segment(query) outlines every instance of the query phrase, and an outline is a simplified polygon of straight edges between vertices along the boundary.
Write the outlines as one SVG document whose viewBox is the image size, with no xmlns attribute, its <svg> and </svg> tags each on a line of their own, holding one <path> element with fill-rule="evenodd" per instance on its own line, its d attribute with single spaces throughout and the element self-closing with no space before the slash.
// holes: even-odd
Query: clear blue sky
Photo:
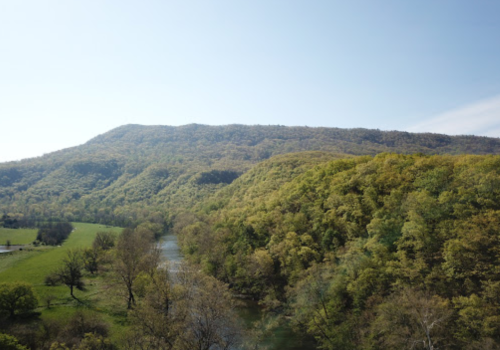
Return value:
<svg viewBox="0 0 500 350">
<path fill-rule="evenodd" d="M 422 0 L 414 1 L 356 0 L 296 1 L 290 0 L 208 1 L 44 0 L 0 1 L 0 161 L 30 157 L 83 143 L 95 136 L 123 124 L 174 125 L 197 123 L 217 125 L 236 123 L 323 126 L 349 128 L 355 127 L 447 133 L 500 136 L 500 0 Z"/>
</svg>

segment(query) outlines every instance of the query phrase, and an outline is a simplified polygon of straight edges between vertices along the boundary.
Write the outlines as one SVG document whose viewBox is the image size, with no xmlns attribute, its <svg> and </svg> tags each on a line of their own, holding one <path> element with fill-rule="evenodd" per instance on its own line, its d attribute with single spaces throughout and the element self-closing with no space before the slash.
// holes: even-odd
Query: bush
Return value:
<svg viewBox="0 0 500 350">
<path fill-rule="evenodd" d="M 101 316 L 95 313 L 86 311 L 77 311 L 68 321 L 58 337 L 58 340 L 69 346 L 77 346 L 89 333 L 101 339 L 101 340 L 107 337 L 109 332 L 109 325 L 103 320 Z"/>
<path fill-rule="evenodd" d="M 55 286 L 59 284 L 61 282 L 60 279 L 59 275 L 57 273 L 53 272 L 46 276 L 44 282 L 46 286 Z"/>
<path fill-rule="evenodd" d="M 5 350 L 28 350 L 26 347 L 21 345 L 16 338 L 10 335 L 0 333 L 0 349 Z"/>
</svg>

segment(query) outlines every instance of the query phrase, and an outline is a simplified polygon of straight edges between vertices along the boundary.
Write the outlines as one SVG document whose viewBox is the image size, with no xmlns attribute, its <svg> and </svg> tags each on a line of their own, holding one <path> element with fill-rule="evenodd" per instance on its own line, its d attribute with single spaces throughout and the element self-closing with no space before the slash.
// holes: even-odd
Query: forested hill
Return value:
<svg viewBox="0 0 500 350">
<path fill-rule="evenodd" d="M 284 155 L 263 162 L 201 204 L 195 214 L 187 213 L 179 216 L 174 227 L 187 259 L 199 263 L 205 271 L 230 284 L 236 292 L 252 295 L 271 311 L 287 315 L 297 328 L 315 337 L 322 349 L 364 349 L 369 350 L 424 349 L 482 350 L 500 349 L 500 156 L 401 155 L 387 154 L 353 157 L 322 162 L 311 154 Z"/>
<path fill-rule="evenodd" d="M 180 127 L 127 125 L 112 130 L 89 141 L 86 146 L 108 145 L 127 149 L 131 146 L 136 146 L 149 151 L 154 148 L 175 153 L 179 151 L 181 155 L 201 152 L 215 159 L 230 155 L 223 151 L 235 147 L 232 157 L 250 159 L 259 161 L 272 155 L 309 150 L 319 150 L 358 155 L 373 155 L 383 152 L 441 154 L 497 154 L 500 150 L 500 139 L 474 136 L 453 136 L 425 133 L 420 134 L 396 131 L 385 131 L 365 129 L 316 128 L 304 127 L 230 125 L 226 126 L 214 126 L 192 124 Z"/>
<path fill-rule="evenodd" d="M 278 154 L 306 151 L 322 151 L 334 154 L 363 155 L 373 155 L 383 152 L 439 154 L 496 154 L 500 153 L 500 139 L 469 136 L 454 137 L 434 134 L 415 134 L 394 131 L 386 132 L 376 130 L 269 126 L 245 126 L 241 125 L 211 126 L 193 124 L 179 127 L 126 125 L 99 136 L 82 145 L 49 154 L 42 157 L 15 162 L 0 164 L 0 210 L 18 217 L 63 217 L 67 219 L 125 225 L 136 223 L 147 219 L 154 222 L 163 223 L 167 220 L 166 213 L 190 207 L 195 203 L 230 183 L 257 163 Z"/>
</svg>

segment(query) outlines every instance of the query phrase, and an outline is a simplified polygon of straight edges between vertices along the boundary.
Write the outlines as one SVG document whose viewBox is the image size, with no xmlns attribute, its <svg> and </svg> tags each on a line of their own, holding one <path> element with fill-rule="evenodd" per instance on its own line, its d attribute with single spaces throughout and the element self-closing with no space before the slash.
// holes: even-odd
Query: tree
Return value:
<svg viewBox="0 0 500 350">
<path fill-rule="evenodd" d="M 151 253 L 154 249 L 155 245 L 153 238 L 153 234 L 151 231 L 142 229 L 125 229 L 118 238 L 116 249 L 116 257 L 114 267 L 116 272 L 126 289 L 127 297 L 127 306 L 130 310 L 136 303 L 134 292 L 134 285 L 137 278 L 141 273 L 151 269 L 151 263 L 157 260 L 149 258 Z"/>
<path fill-rule="evenodd" d="M 406 349 L 410 350 L 417 349 L 435 350 L 440 349 L 449 349 L 453 348 L 451 341 L 451 335 L 447 327 L 449 321 L 452 313 L 448 306 L 448 302 L 436 295 L 431 295 L 428 293 L 411 289 L 405 289 L 389 298 L 390 299 L 379 307 L 377 318 L 373 324 L 373 334 L 383 348 L 388 349 Z"/>
<path fill-rule="evenodd" d="M 7 312 L 10 318 L 14 318 L 16 314 L 20 313 L 29 312 L 38 306 L 38 300 L 33 289 L 32 285 L 24 282 L 15 282 L 13 283 L 4 283 L 0 284 L 0 311 Z"/>
<path fill-rule="evenodd" d="M 99 268 L 101 254 L 101 250 L 93 246 L 94 247 L 87 248 L 83 250 L 82 257 L 83 261 L 83 265 L 85 269 L 86 270 L 92 274 L 97 273 Z"/>
<path fill-rule="evenodd" d="M 75 286 L 78 290 L 84 290 L 84 283 L 82 279 L 83 276 L 82 271 L 84 265 L 81 251 L 77 250 L 69 250 L 66 256 L 63 260 L 63 265 L 57 273 L 61 281 L 69 287 L 72 298 L 77 299 L 74 294 L 74 290 Z"/>
<path fill-rule="evenodd" d="M 99 313 L 88 310 L 78 310 L 72 315 L 63 321 L 54 319 L 52 323 L 45 322 L 41 324 L 44 328 L 48 339 L 47 343 L 51 344 L 51 350 L 112 350 L 114 347 L 108 338 L 109 332 L 109 324 L 105 322 Z M 39 348 L 46 348 L 46 345 Z"/>
<path fill-rule="evenodd" d="M 235 306 L 229 293 L 226 286 L 213 277 L 207 276 L 191 271 L 194 275 L 195 286 L 187 285 L 183 287 L 188 288 L 194 288 L 194 294 L 190 291 L 187 293 L 192 295 L 192 298 L 186 300 L 188 308 L 182 334 L 180 336 L 178 341 L 180 349 L 184 350 L 195 349 L 205 350 L 220 349 L 237 349 L 241 341 L 242 330 L 237 321 L 237 316 L 234 311 Z"/>
<path fill-rule="evenodd" d="M 100 249 L 104 251 L 111 249 L 115 244 L 115 236 L 112 232 L 108 231 L 100 231 L 102 232 L 97 232 L 96 236 L 93 242 L 93 248 L 98 249 Z"/>
<path fill-rule="evenodd" d="M 153 279 L 145 296 L 131 313 L 132 328 L 134 332 L 127 341 L 126 349 L 134 349 L 145 348 L 167 350 L 186 350 L 197 349 L 202 350 L 237 349 L 241 348 L 243 328 L 239 324 L 235 311 L 235 303 L 228 290 L 227 286 L 212 277 L 207 276 L 200 272 L 198 268 L 182 263 L 173 278 L 167 268 L 159 269 Z"/>
<path fill-rule="evenodd" d="M 36 239 L 41 242 L 43 242 L 48 245 L 57 245 L 62 243 L 69 235 L 73 231 L 73 226 L 68 222 L 61 222 L 54 224 L 50 223 L 46 224 L 39 228 Z"/>
<path fill-rule="evenodd" d="M 86 333 L 84 338 L 76 350 L 115 350 L 116 348 L 109 339 L 104 337 L 100 335 L 96 335 L 95 333 Z"/>
<path fill-rule="evenodd" d="M 3 227 L 6 228 L 16 229 L 19 228 L 19 223 L 17 219 L 16 218 L 12 219 L 9 215 L 5 214 L 4 214 L 0 220 L 1 221 L 3 221 Z"/>
</svg>

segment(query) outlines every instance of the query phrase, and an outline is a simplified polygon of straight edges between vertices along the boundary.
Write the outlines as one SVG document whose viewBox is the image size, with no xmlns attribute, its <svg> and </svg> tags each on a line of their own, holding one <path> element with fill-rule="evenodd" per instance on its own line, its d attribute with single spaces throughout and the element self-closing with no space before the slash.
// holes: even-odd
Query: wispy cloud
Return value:
<svg viewBox="0 0 500 350">
<path fill-rule="evenodd" d="M 438 115 L 408 128 L 408 131 L 415 132 L 426 132 L 439 133 L 453 135 L 478 135 L 496 137 L 500 137 L 500 95 L 490 99 L 484 100 L 459 108 Z"/>
</svg>

